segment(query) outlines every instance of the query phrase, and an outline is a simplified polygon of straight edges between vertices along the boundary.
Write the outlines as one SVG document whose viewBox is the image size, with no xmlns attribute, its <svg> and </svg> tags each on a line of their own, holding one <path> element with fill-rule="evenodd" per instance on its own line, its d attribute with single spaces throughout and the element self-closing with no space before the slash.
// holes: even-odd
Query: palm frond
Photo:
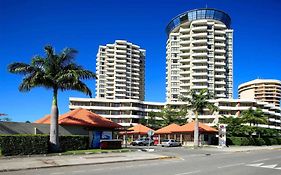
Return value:
<svg viewBox="0 0 281 175">
<path fill-rule="evenodd" d="M 76 82 L 72 82 L 66 83 L 62 86 L 59 87 L 59 89 L 63 90 L 61 91 L 68 90 L 74 90 L 79 91 L 85 93 L 85 94 L 90 96 L 92 99 L 92 93 L 90 89 L 88 88 L 86 84 L 79 80 Z"/>
<path fill-rule="evenodd" d="M 36 68 L 30 65 L 29 64 L 16 62 L 17 63 L 13 63 L 8 66 L 8 71 L 12 73 L 21 74 L 25 75 L 28 74 L 32 73 L 37 70 L 36 69 Z"/>
</svg>

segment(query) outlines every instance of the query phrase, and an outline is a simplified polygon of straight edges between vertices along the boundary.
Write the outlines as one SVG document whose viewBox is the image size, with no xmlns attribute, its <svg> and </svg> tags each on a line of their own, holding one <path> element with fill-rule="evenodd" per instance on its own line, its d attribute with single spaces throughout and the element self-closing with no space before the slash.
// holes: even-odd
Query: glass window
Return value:
<svg viewBox="0 0 281 175">
<path fill-rule="evenodd" d="M 195 20 L 196 18 L 196 11 L 193 11 L 188 13 L 188 17 L 189 21 Z"/>
<path fill-rule="evenodd" d="M 212 10 L 207 10 L 206 13 L 206 18 L 209 19 L 213 19 L 214 17 L 214 11 Z"/>
</svg>

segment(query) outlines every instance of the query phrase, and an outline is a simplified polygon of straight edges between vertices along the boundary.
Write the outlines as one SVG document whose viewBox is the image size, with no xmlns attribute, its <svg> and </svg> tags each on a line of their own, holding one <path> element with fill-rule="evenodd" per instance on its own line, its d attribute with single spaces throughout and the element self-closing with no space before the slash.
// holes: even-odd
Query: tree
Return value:
<svg viewBox="0 0 281 175">
<path fill-rule="evenodd" d="M 259 124 L 267 124 L 267 118 L 264 114 L 261 109 L 257 108 L 256 110 L 252 109 L 252 107 L 247 110 L 242 112 L 241 116 L 241 123 L 246 124 L 248 123 L 250 126 L 251 127 L 244 126 L 245 130 L 248 134 L 251 138 L 252 137 L 252 133 L 259 130 L 254 129 L 256 128 L 254 127 L 256 126 Z M 251 126 L 255 126 L 253 127 Z"/>
<path fill-rule="evenodd" d="M 142 118 L 140 119 L 140 123 L 147 126 L 148 127 L 153 129 L 156 130 L 160 128 L 160 125 L 162 120 L 158 119 L 161 117 L 161 113 L 160 112 L 151 111 L 149 112 L 148 113 L 148 114 L 147 118 Z"/>
<path fill-rule="evenodd" d="M 196 149 L 199 145 L 199 128 L 198 115 L 202 115 L 204 111 L 205 108 L 207 108 L 212 112 L 218 109 L 217 108 L 213 103 L 212 103 L 208 101 L 209 99 L 213 98 L 213 95 L 207 90 L 209 89 L 203 89 L 199 91 L 192 90 L 190 91 L 187 97 L 181 97 L 181 100 L 185 102 L 187 102 L 186 107 L 187 109 L 192 111 L 195 115 L 194 137 L 194 146 Z"/>
<path fill-rule="evenodd" d="M 60 54 L 56 54 L 52 46 L 47 45 L 44 49 L 45 49 L 46 57 L 35 56 L 32 60 L 30 64 L 22 63 L 18 62 L 10 64 L 8 67 L 9 72 L 23 75 L 24 77 L 19 87 L 19 91 L 23 92 L 27 92 L 36 87 L 43 87 L 49 90 L 53 90 L 53 95 L 51 111 L 50 136 L 50 142 L 51 150 L 55 152 L 59 151 L 58 128 L 58 118 L 59 114 L 57 97 L 58 95 L 58 91 L 75 90 L 85 93 L 91 97 L 92 95 L 91 90 L 87 86 L 82 80 L 96 78 L 95 73 L 84 69 L 80 66 L 74 63 L 74 58 L 77 53 L 76 49 L 69 48 L 65 48 Z"/>
<path fill-rule="evenodd" d="M 267 123 L 267 119 L 261 109 L 257 108 L 259 109 L 254 110 L 251 108 L 250 108 L 247 110 L 242 112 L 241 117 L 242 124 L 243 123 L 249 123 L 250 126 L 254 126 L 258 124 L 265 124 Z"/>
<path fill-rule="evenodd" d="M 179 124 L 179 125 L 183 124 L 186 120 L 185 115 L 183 115 L 182 111 L 175 109 L 174 109 L 167 105 L 160 113 L 160 117 L 162 118 L 161 124 L 162 122 L 162 127 L 165 126 L 169 125 L 173 123 Z"/>
</svg>

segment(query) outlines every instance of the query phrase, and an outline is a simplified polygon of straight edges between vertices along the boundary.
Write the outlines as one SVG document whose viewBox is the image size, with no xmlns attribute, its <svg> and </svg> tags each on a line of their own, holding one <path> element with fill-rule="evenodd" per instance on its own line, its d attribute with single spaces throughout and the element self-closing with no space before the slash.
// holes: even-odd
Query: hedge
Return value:
<svg viewBox="0 0 281 175">
<path fill-rule="evenodd" d="M 10 156 L 13 155 L 21 155 L 42 154 L 46 154 L 50 152 L 49 147 L 49 136 L 47 135 L 0 135 L 0 155 Z M 84 149 L 88 149 L 89 141 L 89 140 L 88 136 L 59 136 L 61 152 L 62 151 L 77 150 Z"/>
<path fill-rule="evenodd" d="M 281 138 L 258 138 L 242 137 L 228 137 L 227 140 L 227 145 L 233 145 L 244 146 L 253 145 L 257 146 L 268 145 L 276 145 L 281 144 Z"/>
<path fill-rule="evenodd" d="M 84 150 L 89 148 L 89 137 L 87 136 L 59 136 L 60 146 L 61 151 L 65 151 L 78 150 Z"/>
<path fill-rule="evenodd" d="M 1 135 L 0 138 L 0 144 L 1 154 L 6 156 L 15 155 L 21 155 L 40 154 L 44 154 L 48 153 L 48 136 L 44 135 Z"/>
</svg>

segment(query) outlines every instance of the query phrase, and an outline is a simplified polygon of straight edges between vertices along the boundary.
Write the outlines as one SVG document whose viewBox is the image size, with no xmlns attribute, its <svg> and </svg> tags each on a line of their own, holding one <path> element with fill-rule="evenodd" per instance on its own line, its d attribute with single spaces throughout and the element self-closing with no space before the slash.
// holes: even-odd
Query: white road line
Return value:
<svg viewBox="0 0 281 175">
<path fill-rule="evenodd" d="M 50 174 L 54 175 L 60 175 L 65 173 L 63 172 L 55 172 Z"/>
<path fill-rule="evenodd" d="M 238 163 L 236 164 L 232 164 L 218 167 L 219 169 L 224 168 L 236 166 L 243 165 L 246 163 Z"/>
<path fill-rule="evenodd" d="M 245 166 L 248 166 L 259 167 L 260 166 L 264 164 L 265 163 L 259 163 L 255 164 L 249 164 Z"/>
<path fill-rule="evenodd" d="M 271 165 L 261 166 L 263 168 L 274 168 L 278 165 L 276 164 Z"/>
<path fill-rule="evenodd" d="M 261 159 L 254 161 L 250 162 L 252 163 L 259 162 L 263 161 L 270 160 L 269 158 L 264 158 L 266 159 Z"/>
<path fill-rule="evenodd" d="M 193 174 L 201 172 L 202 171 L 199 170 L 195 171 L 187 172 L 175 174 L 176 175 L 184 175 Z"/>
<path fill-rule="evenodd" d="M 84 173 L 86 171 L 84 170 L 75 170 L 77 171 L 73 171 L 73 173 Z"/>
</svg>

